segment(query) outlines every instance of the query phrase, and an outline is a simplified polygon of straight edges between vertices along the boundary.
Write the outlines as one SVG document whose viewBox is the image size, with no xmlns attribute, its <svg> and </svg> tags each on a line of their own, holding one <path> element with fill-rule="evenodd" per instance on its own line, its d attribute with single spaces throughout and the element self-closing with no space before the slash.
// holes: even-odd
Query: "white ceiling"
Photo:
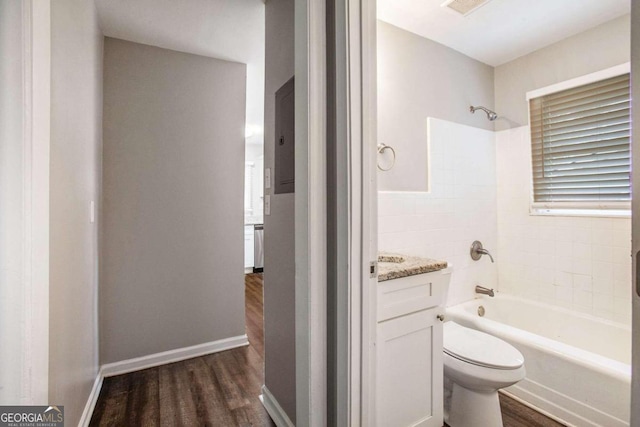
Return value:
<svg viewBox="0 0 640 427">
<path fill-rule="evenodd" d="M 448 8 L 440 6 L 445 0 L 378 0 L 378 18 L 391 24 L 445 45 L 487 64 L 497 66 L 630 12 L 630 0 L 491 0 L 483 6 L 464 17 Z"/>
<path fill-rule="evenodd" d="M 261 143 L 264 108 L 264 80 L 265 8 L 263 0 L 95 0 L 102 32 L 107 36 L 164 48 L 247 64 L 247 126 L 253 135 L 246 142 Z"/>
</svg>

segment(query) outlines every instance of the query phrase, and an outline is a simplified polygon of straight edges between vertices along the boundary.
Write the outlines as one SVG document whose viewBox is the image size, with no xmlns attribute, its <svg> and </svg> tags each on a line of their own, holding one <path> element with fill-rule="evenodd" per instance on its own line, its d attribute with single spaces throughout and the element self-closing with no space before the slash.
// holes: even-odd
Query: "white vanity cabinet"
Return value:
<svg viewBox="0 0 640 427">
<path fill-rule="evenodd" d="M 443 423 L 443 362 L 442 357 L 443 323 L 440 318 L 444 313 L 444 304 L 451 271 L 449 268 L 443 270 L 380 282 L 378 284 L 378 296 L 376 352 L 377 373 L 376 378 L 376 425 L 380 427 L 399 427 L 412 426 L 441 427 Z"/>
</svg>

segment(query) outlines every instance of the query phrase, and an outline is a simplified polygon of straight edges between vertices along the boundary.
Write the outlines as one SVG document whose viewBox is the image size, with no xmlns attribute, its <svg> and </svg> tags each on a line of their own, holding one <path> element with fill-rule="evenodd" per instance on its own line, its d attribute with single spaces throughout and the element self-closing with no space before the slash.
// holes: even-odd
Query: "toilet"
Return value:
<svg viewBox="0 0 640 427">
<path fill-rule="evenodd" d="M 504 341 L 489 334 L 462 326 L 452 321 L 448 321 L 443 326 L 443 347 L 444 377 L 453 385 L 450 401 L 445 407 L 445 420 L 450 427 L 499 427 L 503 426 L 498 395 L 498 390 L 517 383 L 525 377 L 524 357 L 516 348 Z"/>
</svg>

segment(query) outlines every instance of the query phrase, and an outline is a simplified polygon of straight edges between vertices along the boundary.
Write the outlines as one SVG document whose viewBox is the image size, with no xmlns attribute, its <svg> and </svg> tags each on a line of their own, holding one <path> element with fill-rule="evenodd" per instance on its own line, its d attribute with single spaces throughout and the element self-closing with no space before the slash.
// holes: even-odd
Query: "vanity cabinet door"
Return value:
<svg viewBox="0 0 640 427">
<path fill-rule="evenodd" d="M 377 384 L 376 425 L 380 427 L 399 427 L 412 426 L 441 427 L 443 423 L 443 376 L 442 353 L 442 322 L 436 318 L 441 310 L 437 307 L 378 323 L 377 328 Z"/>
</svg>

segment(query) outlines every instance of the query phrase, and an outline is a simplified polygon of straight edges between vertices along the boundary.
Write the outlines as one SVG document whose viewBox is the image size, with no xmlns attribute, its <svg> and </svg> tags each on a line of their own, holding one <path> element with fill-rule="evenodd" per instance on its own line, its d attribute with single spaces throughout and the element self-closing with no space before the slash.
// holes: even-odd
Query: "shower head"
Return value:
<svg viewBox="0 0 640 427">
<path fill-rule="evenodd" d="M 482 110 L 486 113 L 489 120 L 492 121 L 496 120 L 498 116 L 496 113 L 482 106 L 476 106 L 478 107 L 470 106 L 470 112 L 474 114 L 477 109 Z"/>
</svg>

